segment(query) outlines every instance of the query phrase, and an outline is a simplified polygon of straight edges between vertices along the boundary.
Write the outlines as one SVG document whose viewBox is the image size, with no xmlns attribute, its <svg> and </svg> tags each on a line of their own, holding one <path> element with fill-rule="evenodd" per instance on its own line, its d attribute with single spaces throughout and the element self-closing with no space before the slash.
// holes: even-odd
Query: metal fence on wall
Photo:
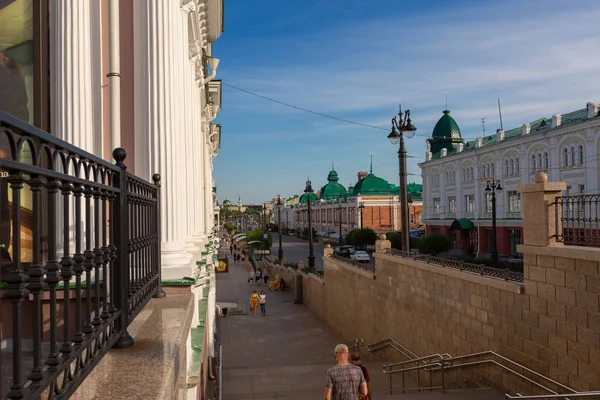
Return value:
<svg viewBox="0 0 600 400">
<path fill-rule="evenodd" d="M 134 344 L 127 330 L 128 325 L 153 296 L 162 297 L 160 273 L 160 176 L 154 175 L 152 184 L 127 172 L 124 162 L 126 156 L 125 149 L 115 149 L 112 156 L 118 161 L 114 165 L 18 120 L 0 111 L 0 275 L 0 298 L 2 309 L 0 329 L 4 355 L 10 354 L 10 366 L 3 371 L 0 397 L 9 399 L 68 398 L 98 363 L 110 347 L 123 348 Z"/>
<path fill-rule="evenodd" d="M 600 246 L 600 195 L 578 195 L 574 196 L 560 196 L 555 198 L 555 206 L 556 224 L 555 229 L 557 241 L 570 245 L 587 246 L 596 247 Z"/>
</svg>

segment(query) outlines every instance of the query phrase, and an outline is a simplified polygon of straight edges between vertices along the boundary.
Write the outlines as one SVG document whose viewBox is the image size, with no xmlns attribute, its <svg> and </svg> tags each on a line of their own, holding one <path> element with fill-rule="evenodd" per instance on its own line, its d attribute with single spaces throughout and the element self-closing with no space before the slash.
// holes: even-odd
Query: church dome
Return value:
<svg viewBox="0 0 600 400">
<path fill-rule="evenodd" d="M 223 206 L 230 206 L 232 205 L 231 201 L 227 198 L 223 201 Z"/>
<path fill-rule="evenodd" d="M 362 195 L 391 195 L 390 184 L 385 180 L 381 178 L 376 176 L 371 172 L 365 178 L 361 180 L 354 186 L 352 194 L 355 195 L 361 194 Z"/>
<path fill-rule="evenodd" d="M 454 118 L 450 116 L 450 110 L 444 110 L 443 113 L 444 115 L 439 119 L 434 128 L 432 134 L 432 138 L 444 138 L 461 139 L 461 134 L 460 129 Z"/>
<path fill-rule="evenodd" d="M 337 172 L 335 170 L 331 170 L 327 177 L 328 183 L 321 188 L 320 193 L 320 198 L 326 200 L 337 199 L 346 196 L 347 192 L 345 187 L 338 183 L 339 179 Z"/>
<path fill-rule="evenodd" d="M 303 193 L 300 197 L 298 204 L 304 205 L 307 204 L 307 198 L 308 200 L 307 193 Z M 310 196 L 311 202 L 313 202 L 314 203 L 318 198 L 317 194 L 313 193 L 311 193 L 311 198 Z"/>
</svg>

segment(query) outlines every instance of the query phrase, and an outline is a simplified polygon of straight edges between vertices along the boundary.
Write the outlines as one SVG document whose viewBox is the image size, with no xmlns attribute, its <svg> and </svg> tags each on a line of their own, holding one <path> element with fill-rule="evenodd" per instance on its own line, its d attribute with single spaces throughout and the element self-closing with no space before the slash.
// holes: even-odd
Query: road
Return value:
<svg viewBox="0 0 600 400">
<path fill-rule="evenodd" d="M 299 239 L 294 236 L 282 235 L 282 242 L 283 258 L 291 262 L 297 262 L 302 261 L 306 267 L 308 265 L 309 245 L 307 241 Z M 322 258 L 324 253 L 324 245 L 317 243 L 313 243 L 313 251 L 315 258 L 315 267 L 319 270 L 323 270 L 323 262 Z M 278 233 L 271 232 L 273 243 L 271 251 L 273 256 L 278 257 L 279 241 Z"/>
<path fill-rule="evenodd" d="M 294 236 L 282 235 L 282 242 L 283 258 L 292 262 L 297 262 L 302 261 L 306 267 L 308 263 L 309 246 L 307 241 L 299 239 Z M 323 270 L 323 260 L 322 260 L 324 249 L 324 244 L 314 243 L 313 245 L 313 249 L 315 257 L 315 267 L 319 270 Z M 271 251 L 272 255 L 276 257 L 278 256 L 278 233 L 272 232 L 273 243 Z M 374 259 L 372 256 L 368 264 L 364 264 L 365 267 L 374 267 Z"/>
</svg>

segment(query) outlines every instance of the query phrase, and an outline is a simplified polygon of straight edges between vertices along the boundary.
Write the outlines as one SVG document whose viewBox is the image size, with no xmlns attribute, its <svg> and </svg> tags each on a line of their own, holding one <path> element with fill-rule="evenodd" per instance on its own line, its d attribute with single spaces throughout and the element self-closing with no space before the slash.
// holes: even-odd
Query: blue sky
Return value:
<svg viewBox="0 0 600 400">
<path fill-rule="evenodd" d="M 227 197 L 235 201 L 240 195 L 245 203 L 261 203 L 279 194 L 286 196 L 301 193 L 308 175 L 317 189 L 325 184 L 333 161 L 344 186 L 356 183 L 357 171 L 368 171 L 372 154 L 374 173 L 393 183 L 398 183 L 397 151 L 386 138 L 399 103 L 411 109 L 412 122 L 418 128 L 417 135 L 407 142 L 409 177 L 409 181 L 421 182 L 419 163 L 424 160 L 425 141 L 447 105 L 466 139 L 482 136 L 481 118 L 486 118 L 486 134 L 494 133 L 499 126 L 497 99 L 501 100 L 504 129 L 508 130 L 535 119 L 584 108 L 587 101 L 600 102 L 600 0 L 504 0 L 500 1 L 434 0 L 304 0 L 225 0 L 225 32 L 213 46 L 213 55 L 221 59 L 217 75 L 224 83 L 320 113 L 380 127 L 384 130 L 353 125 L 288 108 L 224 86 L 222 111 L 214 122 L 222 125 L 221 149 L 214 163 L 214 177 L 220 203 Z"/>
</svg>

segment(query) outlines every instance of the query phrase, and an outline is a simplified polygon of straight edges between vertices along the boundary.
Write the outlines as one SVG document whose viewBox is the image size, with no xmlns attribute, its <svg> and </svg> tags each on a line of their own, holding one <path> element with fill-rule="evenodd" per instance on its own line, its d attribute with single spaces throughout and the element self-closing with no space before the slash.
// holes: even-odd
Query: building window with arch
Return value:
<svg viewBox="0 0 600 400">
<path fill-rule="evenodd" d="M 536 158 L 535 154 L 532 154 L 531 159 L 531 172 L 534 173 L 536 172 Z"/>
<path fill-rule="evenodd" d="M 514 159 L 511 158 L 510 161 L 510 173 L 511 175 L 515 175 L 516 174 L 515 171 L 515 166 Z"/>
<path fill-rule="evenodd" d="M 564 148 L 563 153 L 563 161 L 564 167 L 568 167 L 569 166 L 568 153 L 568 149 L 566 148 Z"/>
<path fill-rule="evenodd" d="M 549 156 L 548 152 L 544 152 L 544 170 L 548 170 L 549 168 Z"/>
<path fill-rule="evenodd" d="M 509 166 L 509 161 L 507 158 L 504 163 L 504 174 L 505 176 L 509 176 L 509 171 L 510 173 Z"/>
<path fill-rule="evenodd" d="M 537 156 L 537 162 L 538 170 L 542 171 L 542 157 L 541 153 L 538 153 Z"/>
<path fill-rule="evenodd" d="M 570 149 L 571 151 L 571 165 L 574 166 L 576 165 L 575 152 L 575 147 L 573 146 L 572 145 Z"/>
<path fill-rule="evenodd" d="M 470 181 L 473 181 L 474 177 L 474 169 L 472 166 L 470 169 L 469 178 L 470 176 Z"/>
<path fill-rule="evenodd" d="M 579 151 L 579 165 L 584 165 L 585 154 L 584 151 L 584 146 L 580 144 L 578 149 Z"/>
<path fill-rule="evenodd" d="M 520 162 L 518 157 L 516 158 L 515 159 L 515 174 L 519 174 L 520 172 Z"/>
</svg>

